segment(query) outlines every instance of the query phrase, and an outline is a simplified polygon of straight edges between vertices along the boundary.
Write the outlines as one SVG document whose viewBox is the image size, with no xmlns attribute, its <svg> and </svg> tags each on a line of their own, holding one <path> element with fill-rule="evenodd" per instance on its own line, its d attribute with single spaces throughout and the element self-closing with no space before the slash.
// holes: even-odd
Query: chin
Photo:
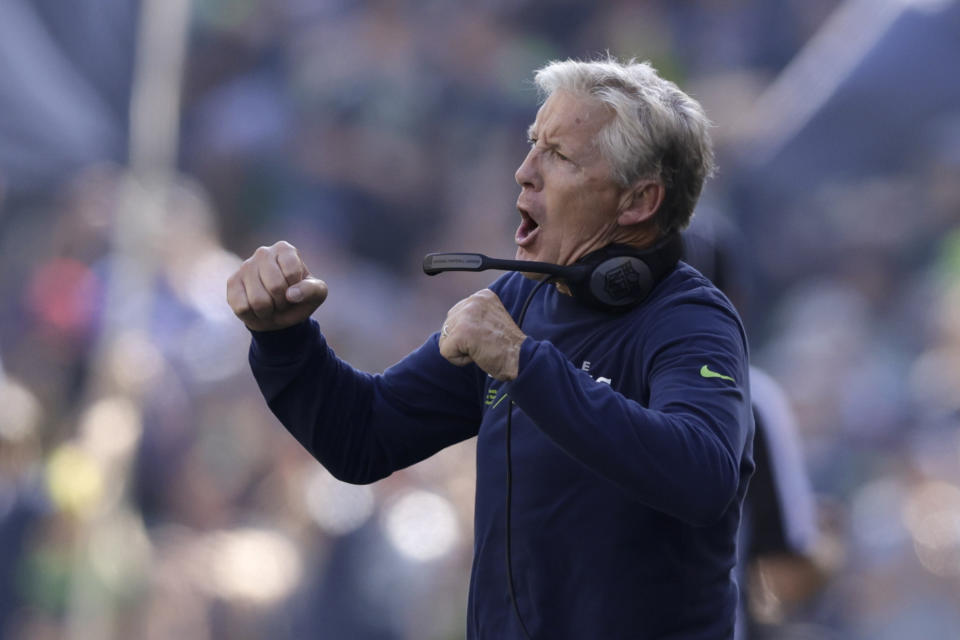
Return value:
<svg viewBox="0 0 960 640">
<path fill-rule="evenodd" d="M 518 248 L 515 254 L 515 259 L 519 260 L 536 261 L 547 261 L 538 252 L 532 251 L 524 247 L 518 247 Z"/>
</svg>

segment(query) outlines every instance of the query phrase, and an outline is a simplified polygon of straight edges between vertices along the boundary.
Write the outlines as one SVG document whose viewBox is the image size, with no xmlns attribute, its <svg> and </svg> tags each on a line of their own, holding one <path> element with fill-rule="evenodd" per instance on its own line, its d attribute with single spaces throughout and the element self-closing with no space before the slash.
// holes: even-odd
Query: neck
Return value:
<svg viewBox="0 0 960 640">
<path fill-rule="evenodd" d="M 630 246 L 642 250 L 653 246 L 658 242 L 662 240 L 664 236 L 654 223 L 643 223 L 620 228 L 621 232 L 616 234 L 610 244 L 620 244 Z"/>
</svg>

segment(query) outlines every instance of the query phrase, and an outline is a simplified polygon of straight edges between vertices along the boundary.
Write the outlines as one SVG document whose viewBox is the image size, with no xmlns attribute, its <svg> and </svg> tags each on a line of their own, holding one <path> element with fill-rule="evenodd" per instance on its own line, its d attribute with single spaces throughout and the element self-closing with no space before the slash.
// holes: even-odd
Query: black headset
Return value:
<svg viewBox="0 0 960 640">
<path fill-rule="evenodd" d="M 423 270 L 428 276 L 447 271 L 481 271 L 491 269 L 547 274 L 567 285 L 575 299 L 592 308 L 617 313 L 624 312 L 642 303 L 654 288 L 676 265 L 682 254 L 683 244 L 679 233 L 670 233 L 654 246 L 643 250 L 626 245 L 612 244 L 588 254 L 573 264 L 566 266 L 543 262 L 499 259 L 475 253 L 430 253 L 423 260 Z"/>
</svg>

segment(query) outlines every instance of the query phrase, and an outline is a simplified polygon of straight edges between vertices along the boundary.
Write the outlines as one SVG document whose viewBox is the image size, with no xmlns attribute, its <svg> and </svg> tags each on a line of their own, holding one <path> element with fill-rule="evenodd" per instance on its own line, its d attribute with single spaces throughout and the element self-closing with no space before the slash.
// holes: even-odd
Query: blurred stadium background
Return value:
<svg viewBox="0 0 960 640">
<path fill-rule="evenodd" d="M 953 639 L 960 628 L 960 158 L 960 3 L 952 0 L 823 0 L 627 1 L 439 0 L 3 0 L 0 17 L 0 638 L 145 639 L 319 638 L 369 640 L 462 638 L 472 530 L 473 448 L 468 442 L 368 488 L 339 484 L 308 457 L 267 412 L 245 364 L 248 335 L 224 303 L 225 278 L 257 246 L 288 238 L 332 291 L 317 316 L 340 356 L 369 371 L 383 370 L 434 331 L 452 303 L 487 283 L 486 273 L 424 278 L 418 264 L 428 250 L 469 250 L 512 256 L 516 167 L 526 151 L 525 130 L 537 110 L 530 72 L 550 59 L 612 54 L 649 60 L 701 100 L 714 121 L 721 173 L 706 189 L 697 217 L 736 224 L 750 297 L 744 309 L 755 361 L 783 384 L 796 412 L 803 450 L 824 519 L 823 554 L 835 571 L 823 589 L 799 603 L 767 602 L 762 611 L 782 638 Z"/>
</svg>

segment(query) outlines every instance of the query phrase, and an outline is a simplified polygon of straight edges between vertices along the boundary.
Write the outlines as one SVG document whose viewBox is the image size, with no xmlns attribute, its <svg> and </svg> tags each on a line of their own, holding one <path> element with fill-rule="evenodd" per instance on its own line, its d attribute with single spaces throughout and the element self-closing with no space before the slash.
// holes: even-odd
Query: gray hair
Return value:
<svg viewBox="0 0 960 640">
<path fill-rule="evenodd" d="M 654 220 L 663 233 L 687 227 L 705 180 L 714 173 L 714 157 L 709 131 L 711 124 L 699 103 L 679 89 L 673 82 L 662 78 L 649 63 L 630 60 L 625 63 L 609 58 L 587 62 L 575 60 L 553 61 L 535 72 L 534 80 L 544 101 L 558 89 L 597 98 L 613 110 L 614 117 L 597 136 L 600 151 L 613 167 L 614 179 L 625 188 L 640 179 L 657 179 L 665 186 L 665 198 Z"/>
</svg>

